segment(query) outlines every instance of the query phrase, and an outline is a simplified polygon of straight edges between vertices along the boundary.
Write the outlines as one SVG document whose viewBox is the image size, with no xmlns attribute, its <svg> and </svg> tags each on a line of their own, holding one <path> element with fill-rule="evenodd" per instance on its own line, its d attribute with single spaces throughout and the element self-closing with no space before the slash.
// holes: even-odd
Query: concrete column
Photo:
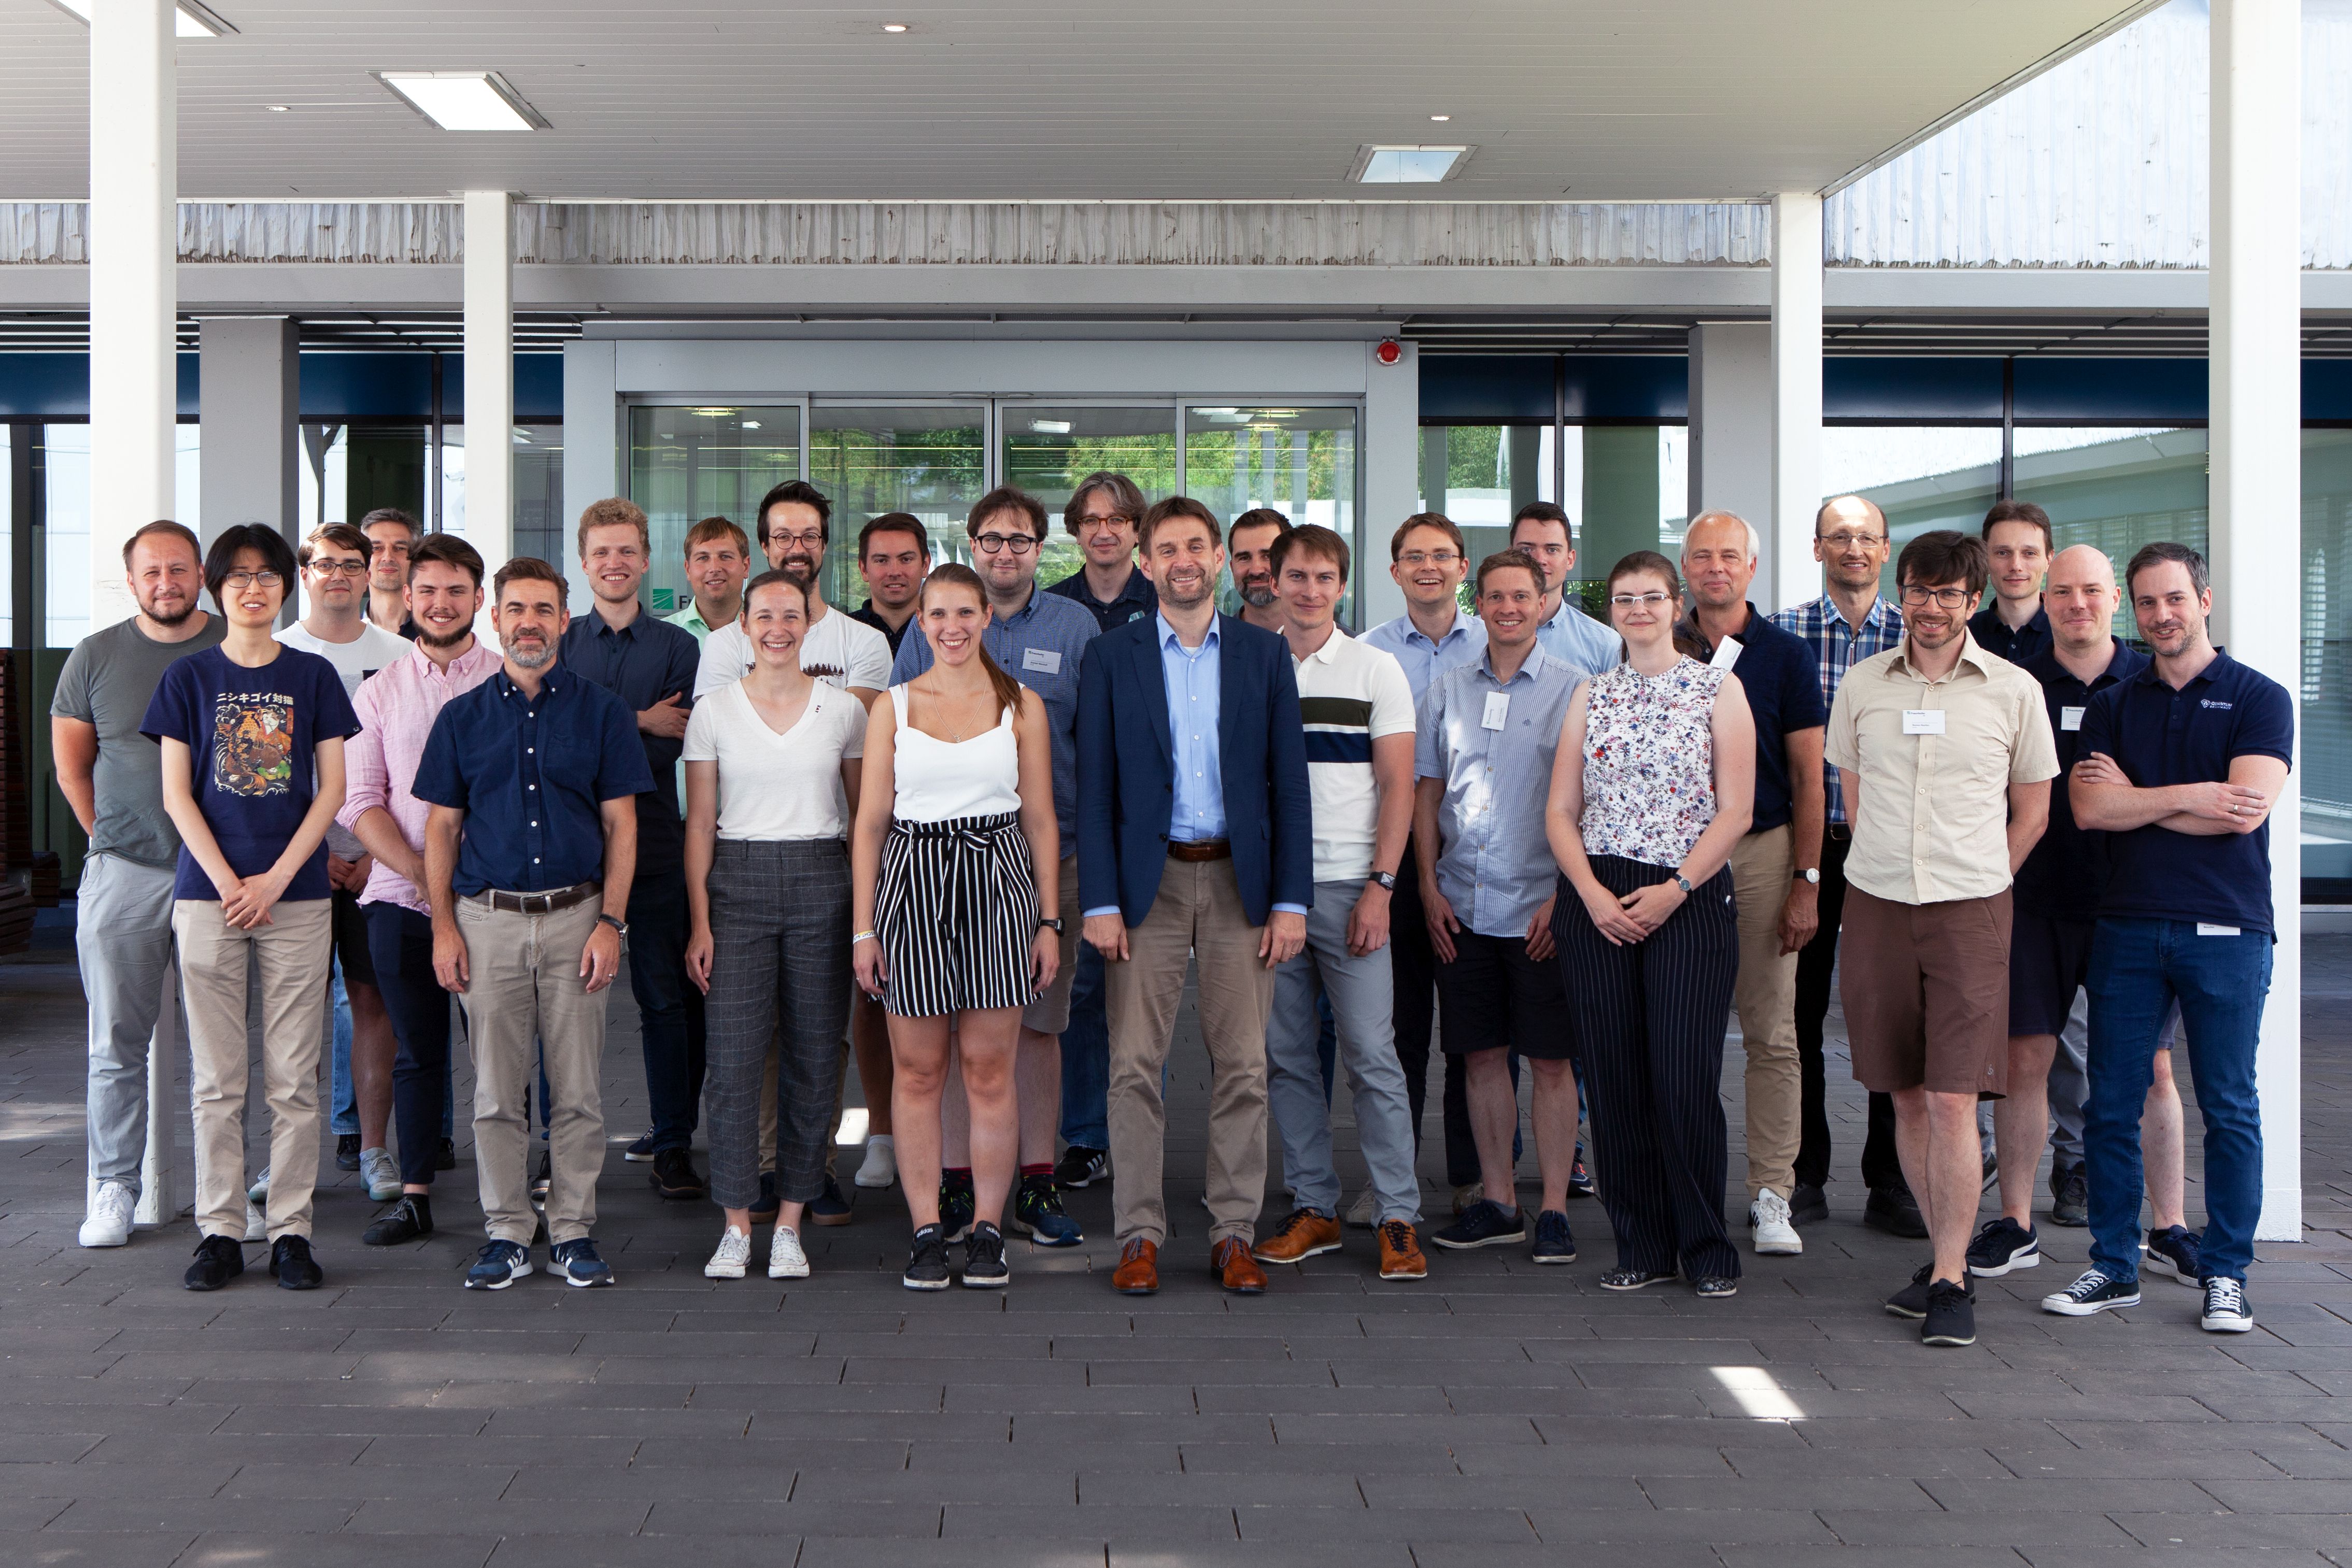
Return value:
<svg viewBox="0 0 2352 1568">
<path fill-rule="evenodd" d="M 559 516 L 575 517 L 590 500 L 625 492 L 626 476 L 622 470 L 622 430 L 618 396 L 616 344 L 611 340 L 582 340 L 566 344 L 563 352 L 564 454 L 562 474 L 563 505 L 558 508 Z M 570 609 L 575 617 L 591 610 L 593 601 L 583 579 L 569 581 Z"/>
<path fill-rule="evenodd" d="M 2299 733 L 2303 621 L 2298 601 L 2283 611 L 2276 601 L 2283 586 L 2293 594 L 2301 581 L 2300 284 L 2300 8 L 2294 0 L 2212 0 L 2211 16 L 2210 533 L 2215 604 L 2214 636 L 2234 657 L 2281 683 L 2297 699 Z M 2264 1142 L 2264 1206 L 2256 1236 L 2269 1241 L 2302 1239 L 2301 1121 L 2300 822 L 2301 746 L 2298 760 L 2269 822 L 2277 941 L 2257 1061 Z"/>
<path fill-rule="evenodd" d="M 100 630 L 135 613 L 119 554 L 119 542 L 139 527 L 173 512 L 173 427 L 175 419 L 176 105 L 173 0 L 105 0 L 90 16 L 90 80 L 108 86 L 90 97 L 90 631 Z"/>
<path fill-rule="evenodd" d="M 200 323 L 199 359 L 202 443 L 201 511 L 206 545 L 232 526 L 257 521 L 277 528 L 297 546 L 305 529 L 299 513 L 299 328 L 289 317 L 206 318 Z M 298 593 L 287 596 L 286 624 L 293 624 L 301 612 Z"/>
<path fill-rule="evenodd" d="M 1773 221 L 1770 337 L 1771 513 L 1769 529 L 1761 518 L 1752 518 L 1766 536 L 1775 610 L 1815 596 L 1818 573 L 1811 558 L 1812 522 L 1821 503 L 1821 427 L 1822 402 L 1822 203 L 1818 193 L 1784 193 L 1772 198 Z"/>
<path fill-rule="evenodd" d="M 465 193 L 464 326 L 465 537 L 482 555 L 487 572 L 494 574 L 512 554 L 513 466 L 513 252 L 512 196 L 505 191 L 469 191 Z"/>
<path fill-rule="evenodd" d="M 1728 510 L 1753 523 L 1769 542 L 1773 514 L 1772 327 L 1758 320 L 1696 323 L 1689 333 L 1689 424 L 1687 517 L 1711 509 Z M 1785 599 L 1774 573 L 1775 559 L 1769 545 L 1750 595 L 1759 607 L 1769 608 L 1813 596 L 1819 579 L 1812 569 L 1789 585 Z"/>
<path fill-rule="evenodd" d="M 1365 406 L 1359 447 L 1363 509 L 1355 541 L 1356 630 L 1365 629 L 1404 612 L 1402 593 L 1387 573 L 1388 543 L 1398 525 L 1416 511 L 1420 494 L 1419 366 L 1417 344 L 1404 343 L 1397 364 L 1382 365 L 1376 357 L 1377 343 L 1364 343 Z"/>
</svg>

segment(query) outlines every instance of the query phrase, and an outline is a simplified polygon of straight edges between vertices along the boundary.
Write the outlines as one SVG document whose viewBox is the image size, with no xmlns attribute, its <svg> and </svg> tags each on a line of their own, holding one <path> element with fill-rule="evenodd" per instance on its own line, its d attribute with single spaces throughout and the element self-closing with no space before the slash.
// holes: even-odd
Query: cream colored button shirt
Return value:
<svg viewBox="0 0 2352 1568">
<path fill-rule="evenodd" d="M 1840 685 L 1824 739 L 1827 762 L 1860 776 L 1862 810 L 1853 820 L 1853 839 L 1843 871 L 1850 883 L 1883 899 L 1912 905 L 1993 895 L 2011 884 L 2007 841 L 2008 786 L 2052 779 L 2059 771 L 2054 743 L 2038 682 L 1966 636 L 1959 660 L 1948 676 L 1930 682 L 1906 663 L 1908 643 L 1857 664 Z"/>
</svg>

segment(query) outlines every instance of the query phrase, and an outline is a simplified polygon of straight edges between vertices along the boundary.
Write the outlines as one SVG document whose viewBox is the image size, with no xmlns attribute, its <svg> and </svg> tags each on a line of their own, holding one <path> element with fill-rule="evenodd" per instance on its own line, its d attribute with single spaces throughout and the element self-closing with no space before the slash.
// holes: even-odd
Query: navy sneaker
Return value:
<svg viewBox="0 0 2352 1568">
<path fill-rule="evenodd" d="M 749 1217 L 754 1225 L 773 1224 L 780 1213 L 780 1195 L 773 1172 L 764 1172 L 761 1174 L 758 1198 L 749 1211 Z"/>
<path fill-rule="evenodd" d="M 1538 1264 L 1567 1264 L 1576 1261 L 1577 1251 L 1568 1218 L 1563 1212 L 1545 1209 L 1538 1215 L 1531 1260 Z"/>
<path fill-rule="evenodd" d="M 1053 1176 L 1044 1175 L 1023 1176 L 1010 1228 L 1017 1234 L 1028 1236 L 1040 1247 L 1054 1248 L 1077 1247 L 1084 1241 L 1081 1227 L 1066 1213 Z"/>
<path fill-rule="evenodd" d="M 572 1241 L 555 1244 L 551 1249 L 551 1271 L 562 1277 L 569 1285 L 581 1288 L 609 1287 L 615 1281 L 613 1270 L 599 1256 L 593 1239 L 584 1237 Z"/>
<path fill-rule="evenodd" d="M 1939 1347 L 1964 1347 L 1974 1343 L 1977 1338 L 1973 1314 L 1974 1298 L 1972 1288 L 1947 1280 L 1931 1280 L 1921 1336 L 1923 1344 Z"/>
<path fill-rule="evenodd" d="M 1054 1179 L 1057 1186 L 1078 1189 L 1108 1176 L 1108 1151 L 1079 1145 L 1071 1145 L 1065 1151 L 1054 1172 Z"/>
<path fill-rule="evenodd" d="M 2216 1276 L 2204 1281 L 2204 1301 L 2200 1321 L 2200 1327 L 2209 1333 L 2250 1333 L 2254 1325 L 2243 1282 L 2231 1278 Z"/>
<path fill-rule="evenodd" d="M 529 1247 L 503 1240 L 491 1240 L 478 1251 L 477 1261 L 465 1277 L 464 1287 L 470 1290 L 498 1291 L 506 1289 L 516 1280 L 534 1272 Z"/>
<path fill-rule="evenodd" d="M 950 1283 L 946 1239 L 940 1226 L 935 1223 L 917 1228 L 912 1238 L 908 1262 L 902 1275 L 902 1283 L 907 1289 L 928 1291 L 945 1291 Z"/>
<path fill-rule="evenodd" d="M 241 1246 L 236 1239 L 223 1236 L 205 1236 L 194 1252 L 195 1260 L 184 1275 L 184 1288 L 197 1291 L 210 1291 L 222 1288 L 229 1280 L 242 1273 L 244 1266 Z"/>
<path fill-rule="evenodd" d="M 649 1128 L 645 1134 L 625 1146 L 623 1158 L 629 1163 L 653 1163 L 655 1156 L 655 1132 Z"/>
<path fill-rule="evenodd" d="M 2059 1315 L 2089 1316 L 2109 1310 L 2138 1306 L 2141 1298 L 2137 1281 L 2117 1281 L 2095 1269 L 2086 1270 L 2064 1291 L 2043 1297 L 2041 1305 L 2045 1312 Z"/>
<path fill-rule="evenodd" d="M 338 1169 L 356 1172 L 360 1168 L 362 1150 L 360 1134 L 338 1134 L 334 1159 Z"/>
<path fill-rule="evenodd" d="M 278 1237 L 272 1249 L 271 1268 L 281 1288 L 298 1291 L 318 1289 L 323 1280 L 322 1270 L 313 1258 L 308 1239 L 294 1233 Z"/>
<path fill-rule="evenodd" d="M 1580 1142 L 1576 1146 L 1568 1182 L 1568 1196 L 1573 1198 L 1589 1198 L 1596 1196 L 1596 1187 L 1586 1165 L 1583 1146 Z"/>
<path fill-rule="evenodd" d="M 970 1174 L 946 1171 L 942 1174 L 939 1203 L 941 1225 L 945 1240 L 950 1245 L 968 1239 L 976 1215 L 976 1196 Z"/>
<path fill-rule="evenodd" d="M 2183 1227 L 2176 1226 L 2161 1231 L 2152 1229 L 2148 1232 L 2143 1268 L 2147 1272 L 2172 1277 L 2182 1285 L 2195 1289 L 2201 1279 L 2201 1248 L 2199 1237 Z"/>
<path fill-rule="evenodd" d="M 1928 1301 L 1928 1289 L 1933 1274 L 1933 1266 L 1931 1262 L 1920 1266 L 1913 1275 L 1909 1283 L 1885 1300 L 1884 1306 L 1889 1315 L 1911 1321 L 1922 1320 L 1926 1315 Z"/>
<path fill-rule="evenodd" d="M 835 1176 L 828 1172 L 824 1190 L 819 1197 L 806 1206 L 805 1223 L 820 1227 L 836 1227 L 851 1224 L 853 1218 L 851 1203 L 842 1191 Z"/>
<path fill-rule="evenodd" d="M 1791 1225 L 1800 1227 L 1810 1224 L 1825 1223 L 1830 1218 L 1823 1187 L 1820 1185 L 1799 1182 L 1795 1185 L 1790 1201 Z"/>
<path fill-rule="evenodd" d="M 1516 1207 L 1507 1209 L 1498 1203 L 1484 1199 L 1466 1207 L 1454 1223 L 1431 1234 L 1435 1244 L 1451 1249 L 1465 1250 L 1496 1245 L 1524 1243 L 1528 1236 L 1525 1212 Z"/>
<path fill-rule="evenodd" d="M 1984 1224 L 1965 1251 L 1968 1272 L 1980 1278 L 2000 1277 L 2015 1270 L 2039 1267 L 2038 1233 L 2001 1215 Z"/>
</svg>

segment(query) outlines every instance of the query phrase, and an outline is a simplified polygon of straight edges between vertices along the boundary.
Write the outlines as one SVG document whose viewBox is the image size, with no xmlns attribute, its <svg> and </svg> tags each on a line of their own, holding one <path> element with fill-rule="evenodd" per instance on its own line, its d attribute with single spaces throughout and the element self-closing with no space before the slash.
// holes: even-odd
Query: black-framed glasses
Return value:
<svg viewBox="0 0 2352 1568">
<path fill-rule="evenodd" d="M 992 555 L 1009 549 L 1016 555 L 1025 555 L 1037 549 L 1039 541 L 1030 534 L 1010 535 L 991 532 L 976 536 L 973 542 L 979 552 Z"/>
<path fill-rule="evenodd" d="M 1940 608 L 1955 610 L 1967 606 L 1974 596 L 1964 587 L 1930 588 L 1914 583 L 1905 583 L 1900 590 L 1901 601 L 1906 606 L 1924 606 L 1932 599 Z"/>
</svg>

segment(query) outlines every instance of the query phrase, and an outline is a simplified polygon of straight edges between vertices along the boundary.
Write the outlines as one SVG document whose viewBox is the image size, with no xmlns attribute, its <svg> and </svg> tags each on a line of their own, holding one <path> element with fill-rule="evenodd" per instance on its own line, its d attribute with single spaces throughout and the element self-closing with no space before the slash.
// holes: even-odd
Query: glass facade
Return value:
<svg viewBox="0 0 2352 1568">
<path fill-rule="evenodd" d="M 812 406 L 809 478 L 834 505 L 825 592 L 830 602 L 854 608 L 867 597 L 855 560 L 857 531 L 873 517 L 890 512 L 908 512 L 921 520 L 931 538 L 933 562 L 970 559 L 964 524 L 971 507 L 988 488 L 985 474 L 987 406 L 981 403 L 877 405 L 817 402 Z"/>
<path fill-rule="evenodd" d="M 1834 425 L 1823 428 L 1822 478 L 1825 497 L 1857 493 L 1875 502 L 1885 512 L 1894 546 L 1883 580 L 1883 592 L 1894 593 L 1893 559 L 1906 541 L 1941 528 L 1973 532 L 2000 492 L 2002 433 L 1999 426 Z"/>
<path fill-rule="evenodd" d="M 2305 875 L 2352 881 L 2352 430 L 2305 430 L 2302 465 L 2302 525 L 2304 646 L 2301 700 L 2305 851 Z"/>
<path fill-rule="evenodd" d="M 705 516 L 726 516 L 753 534 L 752 508 L 773 485 L 802 477 L 801 408 L 787 405 L 714 407 L 636 406 L 630 408 L 628 424 L 628 494 L 648 515 L 652 560 L 646 585 L 649 606 L 656 613 L 669 614 L 691 601 L 684 575 L 683 548 L 686 533 Z"/>
<path fill-rule="evenodd" d="M 1076 481 L 1096 471 L 1124 472 L 1153 500 L 1176 492 L 1178 452 L 1174 405 L 1119 406 L 1005 403 L 1001 408 L 1003 482 L 1026 490 L 1045 505 L 1050 528 L 1037 576 L 1048 584 L 1070 576 L 1083 564 L 1080 551 L 1060 521 Z"/>
<path fill-rule="evenodd" d="M 1463 528 L 1472 563 L 1507 546 L 1510 518 L 1530 501 L 1556 502 L 1568 512 L 1578 542 L 1577 580 L 1600 583 L 1614 562 L 1635 549 L 1678 549 L 1687 510 L 1687 430 L 1684 425 L 1661 423 L 1553 424 L 1524 423 L 1428 425 L 1422 431 L 1422 508 L 1440 512 Z"/>
</svg>

